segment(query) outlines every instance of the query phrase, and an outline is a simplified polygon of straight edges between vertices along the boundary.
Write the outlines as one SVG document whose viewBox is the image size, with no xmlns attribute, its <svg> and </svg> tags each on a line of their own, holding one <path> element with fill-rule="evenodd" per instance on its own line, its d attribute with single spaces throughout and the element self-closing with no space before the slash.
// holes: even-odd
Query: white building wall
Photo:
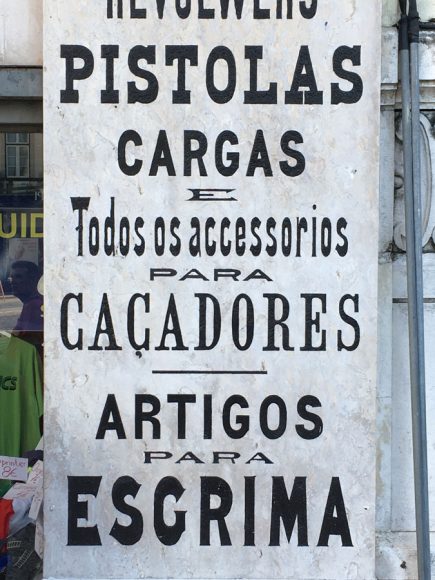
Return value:
<svg viewBox="0 0 435 580">
<path fill-rule="evenodd" d="M 42 66 L 42 0 L 0 0 L 0 66 Z"/>
</svg>

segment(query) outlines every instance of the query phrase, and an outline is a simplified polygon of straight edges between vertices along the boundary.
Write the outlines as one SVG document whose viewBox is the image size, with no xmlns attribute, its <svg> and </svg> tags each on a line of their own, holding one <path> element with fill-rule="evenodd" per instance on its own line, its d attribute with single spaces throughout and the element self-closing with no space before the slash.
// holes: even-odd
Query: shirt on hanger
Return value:
<svg viewBox="0 0 435 580">
<path fill-rule="evenodd" d="M 41 374 L 41 364 L 39 356 L 34 346 L 14 336 L 8 337 L 0 335 L 0 455 L 15 457 L 20 457 L 27 451 L 33 450 L 41 439 L 40 421 L 43 411 Z M 0 488 L 4 486 L 4 482 L 0 482 Z"/>
</svg>

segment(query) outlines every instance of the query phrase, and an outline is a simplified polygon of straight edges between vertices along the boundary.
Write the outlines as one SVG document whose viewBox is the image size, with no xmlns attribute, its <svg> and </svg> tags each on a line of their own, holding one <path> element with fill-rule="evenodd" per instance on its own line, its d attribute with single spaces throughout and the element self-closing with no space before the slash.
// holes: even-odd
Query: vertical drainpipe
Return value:
<svg viewBox="0 0 435 580">
<path fill-rule="evenodd" d="M 420 132 L 419 63 L 418 57 L 419 41 L 419 19 L 416 0 L 409 0 L 409 13 L 406 17 L 406 0 L 399 0 L 401 15 L 399 31 L 399 59 L 401 76 L 405 202 L 407 265 L 408 309 L 410 368 L 412 413 L 413 453 L 417 548 L 418 572 L 418 580 L 431 580 L 429 519 L 426 412 L 425 379 L 423 285 L 422 262 L 422 229 L 420 157 Z"/>
</svg>

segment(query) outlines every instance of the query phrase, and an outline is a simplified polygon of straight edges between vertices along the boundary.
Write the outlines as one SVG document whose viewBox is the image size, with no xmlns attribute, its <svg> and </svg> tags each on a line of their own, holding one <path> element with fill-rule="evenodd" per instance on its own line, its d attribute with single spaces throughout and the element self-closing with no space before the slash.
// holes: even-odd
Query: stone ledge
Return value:
<svg viewBox="0 0 435 580">
<path fill-rule="evenodd" d="M 401 108 L 401 92 L 398 86 L 398 49 L 397 30 L 394 26 L 390 28 L 383 28 L 382 35 L 382 62 L 381 85 L 381 104 L 383 108 Z M 426 110 L 435 109 L 435 30 L 433 31 L 421 31 L 420 36 L 420 84 L 421 108 Z"/>
<path fill-rule="evenodd" d="M 42 68 L 26 68 L 2 67 L 0 70 L 0 99 L 14 99 L 41 100 L 43 93 L 43 81 Z"/>
</svg>

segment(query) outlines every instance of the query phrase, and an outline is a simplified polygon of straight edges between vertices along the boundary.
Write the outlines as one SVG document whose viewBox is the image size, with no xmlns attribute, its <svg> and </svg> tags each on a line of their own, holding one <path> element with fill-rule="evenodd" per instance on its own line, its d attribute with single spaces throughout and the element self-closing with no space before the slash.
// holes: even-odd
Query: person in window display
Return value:
<svg viewBox="0 0 435 580">
<path fill-rule="evenodd" d="M 20 315 L 14 328 L 14 332 L 42 332 L 43 328 L 42 308 L 43 302 L 43 297 L 38 291 L 37 287 L 41 274 L 37 265 L 29 261 L 15 261 L 11 267 L 10 280 L 12 288 L 12 292 L 23 304 Z"/>
</svg>

